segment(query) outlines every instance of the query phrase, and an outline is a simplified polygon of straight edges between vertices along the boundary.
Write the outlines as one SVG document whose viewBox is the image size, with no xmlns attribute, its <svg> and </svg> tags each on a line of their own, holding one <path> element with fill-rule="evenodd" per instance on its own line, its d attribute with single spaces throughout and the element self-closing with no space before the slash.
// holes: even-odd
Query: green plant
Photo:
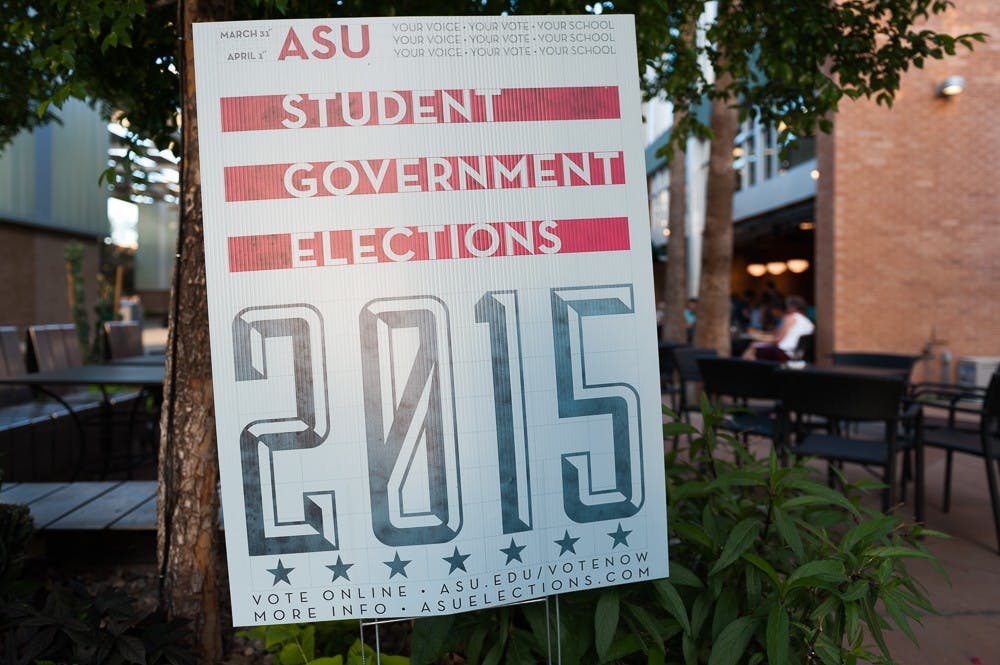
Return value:
<svg viewBox="0 0 1000 665">
<path fill-rule="evenodd" d="M 559 598 L 562 663 L 672 663 L 722 665 L 769 663 L 893 663 L 883 632 L 895 626 L 915 640 L 910 623 L 933 610 L 921 585 L 905 569 L 906 558 L 934 559 L 919 539 L 932 533 L 895 515 L 887 515 L 861 505 L 861 494 L 878 486 L 873 482 L 846 483 L 842 493 L 817 481 L 816 470 L 802 462 L 782 467 L 773 452 L 766 458 L 756 457 L 731 436 L 717 429 L 725 413 L 702 399 L 703 429 L 676 421 L 664 426 L 664 437 L 691 437 L 690 445 L 666 456 L 671 573 L 670 579 L 570 594 Z M 414 665 L 448 662 L 446 652 L 460 652 L 469 663 L 535 663 L 547 661 L 548 635 L 555 635 L 554 613 L 538 603 L 470 614 L 416 620 L 411 655 Z"/>
<path fill-rule="evenodd" d="M 160 612 L 140 613 L 122 590 L 105 591 L 93 596 L 81 583 L 73 582 L 65 585 L 56 584 L 37 598 L 0 604 L 0 661 L 14 665 L 25 665 L 43 663 L 75 663 L 81 665 L 194 665 L 194 656 L 189 648 L 190 636 L 186 622 L 167 620 Z"/>
<path fill-rule="evenodd" d="M 261 642 L 266 650 L 276 655 L 276 662 L 280 665 L 359 665 L 376 662 L 376 655 L 383 665 L 409 665 L 410 659 L 405 656 L 378 654 L 368 644 L 362 645 L 359 636 L 359 623 L 355 621 L 331 621 L 311 624 L 286 624 L 256 627 L 239 632 L 241 636 Z"/>
<path fill-rule="evenodd" d="M 64 248 L 64 259 L 66 263 L 66 275 L 68 299 L 81 350 L 85 353 L 89 353 L 90 348 L 90 326 L 85 303 L 85 285 L 82 270 L 84 251 L 83 245 L 75 240 L 66 244 Z"/>
<path fill-rule="evenodd" d="M 27 559 L 28 548 L 34 533 L 33 521 L 28 506 L 14 504 L 0 504 L 0 601 L 24 593 L 26 582 L 20 578 Z"/>
</svg>

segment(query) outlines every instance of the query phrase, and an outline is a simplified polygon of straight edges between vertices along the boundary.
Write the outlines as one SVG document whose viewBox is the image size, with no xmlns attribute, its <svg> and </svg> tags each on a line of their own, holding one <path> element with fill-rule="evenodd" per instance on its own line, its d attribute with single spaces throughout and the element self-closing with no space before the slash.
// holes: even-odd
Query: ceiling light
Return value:
<svg viewBox="0 0 1000 665">
<path fill-rule="evenodd" d="M 815 226 L 814 222 L 810 221 L 804 221 L 799 223 L 798 228 L 803 231 L 807 231 L 814 230 Z"/>
<path fill-rule="evenodd" d="M 773 275 L 779 275 L 785 272 L 788 266 L 783 262 L 767 262 L 766 267 L 767 272 Z"/>
<path fill-rule="evenodd" d="M 746 269 L 749 274 L 754 277 L 760 277 L 764 275 L 767 271 L 767 267 L 763 264 L 756 263 L 747 265 Z"/>
<path fill-rule="evenodd" d="M 789 271 L 796 274 L 805 272 L 809 268 L 810 264 L 808 260 L 802 259 L 791 259 L 787 261 L 787 267 Z"/>
</svg>

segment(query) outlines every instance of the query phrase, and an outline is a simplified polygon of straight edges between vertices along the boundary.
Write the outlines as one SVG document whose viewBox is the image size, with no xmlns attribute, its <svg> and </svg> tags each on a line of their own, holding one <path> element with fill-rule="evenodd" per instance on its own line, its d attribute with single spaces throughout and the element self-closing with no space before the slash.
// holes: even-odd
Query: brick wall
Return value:
<svg viewBox="0 0 1000 665">
<path fill-rule="evenodd" d="M 16 325 L 23 331 L 31 324 L 72 323 L 68 301 L 65 263 L 63 253 L 65 245 L 74 238 L 66 234 L 16 225 L 0 223 L 0 249 L 4 258 L 0 261 L 0 284 L 4 285 L 0 311 L 0 325 Z M 99 268 L 98 247 L 96 241 L 77 238 L 86 248 L 82 270 L 85 282 L 88 312 L 93 318 L 93 304 L 96 299 L 96 276 Z"/>
<path fill-rule="evenodd" d="M 907 73 L 892 110 L 867 101 L 844 104 L 836 117 L 834 134 L 819 141 L 820 187 L 817 196 L 816 264 L 821 350 L 864 350 L 918 353 L 934 333 L 954 355 L 1000 355 L 1000 15 L 994 0 L 964 0 L 946 16 L 934 19 L 934 28 L 951 33 L 981 31 L 994 35 L 992 40 L 942 61 L 929 61 L 923 69 Z M 966 91 L 951 100 L 935 97 L 936 85 L 952 74 L 965 77 Z"/>
</svg>

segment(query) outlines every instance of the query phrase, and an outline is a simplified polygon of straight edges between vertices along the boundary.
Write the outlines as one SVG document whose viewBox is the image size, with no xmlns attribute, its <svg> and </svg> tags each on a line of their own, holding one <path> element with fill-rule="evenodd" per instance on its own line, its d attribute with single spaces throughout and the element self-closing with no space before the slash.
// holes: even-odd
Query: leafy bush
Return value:
<svg viewBox="0 0 1000 665">
<path fill-rule="evenodd" d="M 254 627 L 240 632 L 241 636 L 261 642 L 266 650 L 277 655 L 276 661 L 280 665 L 358 665 L 379 662 L 385 665 L 409 665 L 410 659 L 403 656 L 379 654 L 376 661 L 376 651 L 366 644 L 362 645 L 359 636 L 359 621 L 331 621 L 306 625 L 290 624 Z"/>
<path fill-rule="evenodd" d="M 33 523 L 28 506 L 12 504 L 0 504 L 0 600 L 25 593 L 25 583 L 20 577 L 27 559 L 27 553 L 34 531 Z"/>
<path fill-rule="evenodd" d="M 71 663 L 99 665 L 133 664 L 140 665 L 186 665 L 194 663 L 187 626 L 181 621 L 168 621 L 159 613 L 140 613 L 123 591 L 115 590 L 93 595 L 80 583 L 73 582 L 65 585 L 54 585 L 35 602 L 27 601 L 6 603 L 0 610 L 0 641 L 3 645 L 2 662 L 14 665 L 42 663 Z"/>
<path fill-rule="evenodd" d="M 137 611 L 130 598 L 121 590 L 104 591 L 94 595 L 79 581 L 66 584 L 49 583 L 47 589 L 23 576 L 28 561 L 27 553 L 34 529 L 27 506 L 0 503 L 0 662 L 11 665 L 48 665 L 54 663 L 74 663 L 80 665 L 188 665 L 194 663 L 187 625 L 178 621 L 168 621 L 159 613 L 144 613 Z"/>
<path fill-rule="evenodd" d="M 887 515 L 861 505 L 861 492 L 878 487 L 874 482 L 846 483 L 842 493 L 817 481 L 816 470 L 800 462 L 782 468 L 773 452 L 765 459 L 755 457 L 734 438 L 717 430 L 724 413 L 702 400 L 703 430 L 676 421 L 664 426 L 664 437 L 690 437 L 690 445 L 666 456 L 671 579 L 569 594 L 559 598 L 560 645 L 549 644 L 556 634 L 553 603 L 534 603 L 469 614 L 421 619 L 415 621 L 411 655 L 413 664 L 464 662 L 490 665 L 546 662 L 559 646 L 562 663 L 674 663 L 715 665 L 809 663 L 893 663 L 883 632 L 896 627 L 915 640 L 910 623 L 933 610 L 921 585 L 908 574 L 903 561 L 908 558 L 934 559 L 919 539 L 934 534 L 895 515 Z"/>
</svg>

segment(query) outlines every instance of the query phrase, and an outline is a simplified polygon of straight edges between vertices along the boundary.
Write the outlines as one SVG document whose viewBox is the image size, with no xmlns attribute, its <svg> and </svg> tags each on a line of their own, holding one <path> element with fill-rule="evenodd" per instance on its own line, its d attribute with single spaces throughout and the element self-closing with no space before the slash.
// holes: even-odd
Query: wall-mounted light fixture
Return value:
<svg viewBox="0 0 1000 665">
<path fill-rule="evenodd" d="M 936 89 L 937 96 L 947 98 L 956 96 L 963 92 L 966 84 L 965 78 L 958 76 L 950 76 L 943 81 Z"/>
<path fill-rule="evenodd" d="M 755 263 L 753 264 L 748 264 L 746 269 L 749 274 L 754 277 L 762 277 L 767 271 L 767 267 L 763 264 Z"/>
</svg>

